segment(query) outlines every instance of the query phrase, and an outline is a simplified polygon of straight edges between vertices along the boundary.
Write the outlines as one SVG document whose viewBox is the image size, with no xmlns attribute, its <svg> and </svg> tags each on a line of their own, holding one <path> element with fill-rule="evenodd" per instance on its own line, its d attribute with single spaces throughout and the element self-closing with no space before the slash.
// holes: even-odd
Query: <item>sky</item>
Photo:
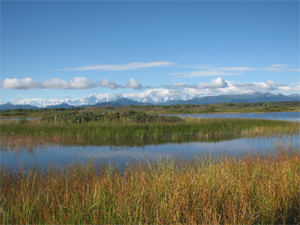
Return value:
<svg viewBox="0 0 300 225">
<path fill-rule="evenodd" d="M 122 96 L 145 102 L 148 97 L 159 101 L 171 99 L 186 99 L 210 95 L 233 94 L 251 94 L 257 92 L 264 92 L 288 94 L 300 93 L 299 78 L 299 1 L 155 1 L 35 1 L 1 1 L 1 77 L 0 81 L 1 103 L 11 102 L 16 103 L 23 102 L 77 99 L 92 95 L 103 96 Z"/>
</svg>

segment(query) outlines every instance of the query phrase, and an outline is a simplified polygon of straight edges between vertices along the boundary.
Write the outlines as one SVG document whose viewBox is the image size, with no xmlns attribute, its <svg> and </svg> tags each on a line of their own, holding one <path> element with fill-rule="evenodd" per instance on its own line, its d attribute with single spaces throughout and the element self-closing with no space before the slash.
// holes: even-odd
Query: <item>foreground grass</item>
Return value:
<svg viewBox="0 0 300 225">
<path fill-rule="evenodd" d="M 34 168 L 27 172 L 21 169 L 13 171 L 8 169 L 1 168 L 0 173 L 1 184 L 0 219 L 3 224 L 32 224 L 36 223 L 49 224 L 57 223 L 62 224 L 87 223 L 100 224 L 136 224 L 140 223 L 163 224 L 177 223 L 194 224 L 295 224 L 299 222 L 299 182 L 300 159 L 299 150 L 291 149 L 263 156 L 259 154 L 245 155 L 238 159 L 226 156 L 212 160 L 211 156 L 201 157 L 196 157 L 190 160 L 184 160 L 179 158 L 131 163 L 122 171 L 117 166 L 101 164 L 76 164 L 61 168 L 51 166 L 42 170 L 38 168 Z"/>
</svg>

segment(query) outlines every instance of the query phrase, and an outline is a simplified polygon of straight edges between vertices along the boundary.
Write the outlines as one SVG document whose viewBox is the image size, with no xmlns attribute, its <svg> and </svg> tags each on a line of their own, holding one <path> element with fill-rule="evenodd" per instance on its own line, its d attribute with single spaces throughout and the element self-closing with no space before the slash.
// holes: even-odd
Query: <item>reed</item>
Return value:
<svg viewBox="0 0 300 225">
<path fill-rule="evenodd" d="M 128 138 L 141 140 L 145 139 L 170 138 L 188 136 L 202 137 L 211 136 L 254 136 L 278 134 L 295 134 L 299 133 L 299 122 L 280 121 L 249 119 L 213 119 L 187 118 L 177 122 L 159 122 L 147 123 L 127 122 L 123 124 L 118 122 L 114 123 L 91 122 L 79 124 L 77 123 L 47 123 L 39 121 L 30 121 L 26 122 L 14 121 L 1 121 L 1 135 L 41 136 L 75 136 L 84 138 L 89 137 L 96 137 L 104 139 L 124 139 Z"/>
<path fill-rule="evenodd" d="M 256 153 L 245 155 L 240 158 L 225 156 L 213 159 L 210 155 L 191 159 L 173 158 L 132 162 L 122 170 L 116 165 L 100 163 L 96 164 L 91 162 L 87 165 L 77 163 L 62 168 L 57 166 L 50 166 L 43 168 L 35 167 L 28 171 L 21 168 L 17 170 L 12 170 L 1 167 L 0 174 L 1 185 L 0 218 L 2 224 L 33 224 L 37 223 L 46 224 L 72 224 L 76 223 L 95 224 L 168 224 L 172 223 L 197 224 L 295 224 L 299 222 L 299 185 L 300 155 L 297 149 L 282 149 L 272 153 L 270 152 L 264 155 Z"/>
</svg>

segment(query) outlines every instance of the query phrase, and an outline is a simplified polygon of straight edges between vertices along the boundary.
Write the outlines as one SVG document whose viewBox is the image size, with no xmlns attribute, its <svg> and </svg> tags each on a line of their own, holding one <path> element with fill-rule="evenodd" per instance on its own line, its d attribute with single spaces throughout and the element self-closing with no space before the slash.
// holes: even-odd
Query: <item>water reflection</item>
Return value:
<svg viewBox="0 0 300 225">
<path fill-rule="evenodd" d="M 34 118 L 1 118 L 0 120 L 25 120 L 23 119 L 28 120 L 39 120 L 40 118 L 41 117 L 36 117 Z"/>
<path fill-rule="evenodd" d="M 54 145 L 42 146 L 31 149 L 31 151 L 26 151 L 29 149 L 24 149 L 21 151 L 1 149 L 1 166 L 5 166 L 13 168 L 18 166 L 22 163 L 28 166 L 38 165 L 42 167 L 47 164 L 51 164 L 55 163 L 59 165 L 65 165 L 78 161 L 87 163 L 90 158 L 95 162 L 104 160 L 106 162 L 114 162 L 118 164 L 124 165 L 130 160 L 136 160 L 153 159 L 161 157 L 168 157 L 174 155 L 180 155 L 183 157 L 191 158 L 195 155 L 203 154 L 207 152 L 216 155 L 227 153 L 231 155 L 238 156 L 244 153 L 250 153 L 254 151 L 263 151 L 267 149 L 271 150 L 280 147 L 293 146 L 297 149 L 299 149 L 299 135 L 293 135 L 295 136 L 274 137 L 249 139 L 245 138 L 227 140 L 201 141 L 176 142 L 162 143 L 154 143 L 144 144 L 143 146 L 135 145 L 121 145 L 119 146 L 115 144 L 80 146 L 81 145 Z"/>
<path fill-rule="evenodd" d="M 213 114 L 215 113 L 207 114 L 177 114 L 172 116 L 192 117 L 209 118 L 236 118 L 255 119 L 260 119 L 279 120 L 296 121 L 300 121 L 300 112 L 274 112 L 272 113 L 231 113 Z"/>
</svg>

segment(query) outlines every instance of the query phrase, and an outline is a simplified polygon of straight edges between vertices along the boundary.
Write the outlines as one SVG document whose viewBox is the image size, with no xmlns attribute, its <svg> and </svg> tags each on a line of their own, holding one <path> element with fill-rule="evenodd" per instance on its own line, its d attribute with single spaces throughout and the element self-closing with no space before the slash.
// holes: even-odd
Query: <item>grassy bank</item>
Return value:
<svg viewBox="0 0 300 225">
<path fill-rule="evenodd" d="M 196 224 L 295 224 L 299 222 L 299 182 L 300 159 L 299 150 L 291 150 L 287 151 L 282 150 L 274 154 L 268 154 L 264 156 L 258 154 L 246 155 L 238 159 L 231 157 L 224 157 L 213 160 L 209 157 L 196 157 L 190 160 L 176 159 L 129 163 L 122 173 L 115 165 L 92 165 L 75 164 L 63 168 L 49 167 L 42 170 L 35 168 L 26 173 L 21 169 L 17 171 L 1 168 L 0 174 L 1 184 L 0 219 L 3 224 L 32 224 L 36 223 L 49 224 L 57 223 L 62 224 L 84 223 L 95 224 L 168 224 L 173 223 Z"/>
<path fill-rule="evenodd" d="M 110 105 L 98 107 L 92 107 L 62 108 L 55 108 L 33 109 L 19 109 L 0 111 L 0 119 L 17 118 L 27 117 L 30 118 L 36 118 L 54 116 L 58 116 L 67 113 L 79 113 L 83 112 L 87 113 L 91 112 L 96 113 L 123 113 L 127 111 L 143 112 L 147 112 L 149 114 L 181 114 L 216 113 L 251 113 L 256 112 L 260 113 L 265 112 L 300 112 L 300 101 L 296 101 L 292 102 L 269 102 L 247 103 L 246 102 L 232 103 L 200 104 L 176 105 L 138 105 L 116 106 L 110 106 Z"/>
<path fill-rule="evenodd" d="M 18 121 L 1 121 L 1 135 L 34 136 L 51 136 L 74 137 L 80 138 L 95 137 L 105 140 L 131 139 L 134 140 L 155 140 L 159 138 L 174 139 L 187 136 L 203 138 L 207 137 L 246 136 L 256 136 L 278 134 L 295 134 L 299 133 L 299 123 L 295 122 L 266 120 L 246 119 L 211 119 L 189 118 L 179 120 L 179 122 L 158 122 L 150 123 L 146 122 L 142 123 L 131 122 L 121 123 L 119 121 L 113 122 L 100 122 L 96 121 L 85 123 L 52 123 L 37 121 L 24 122 Z"/>
</svg>

